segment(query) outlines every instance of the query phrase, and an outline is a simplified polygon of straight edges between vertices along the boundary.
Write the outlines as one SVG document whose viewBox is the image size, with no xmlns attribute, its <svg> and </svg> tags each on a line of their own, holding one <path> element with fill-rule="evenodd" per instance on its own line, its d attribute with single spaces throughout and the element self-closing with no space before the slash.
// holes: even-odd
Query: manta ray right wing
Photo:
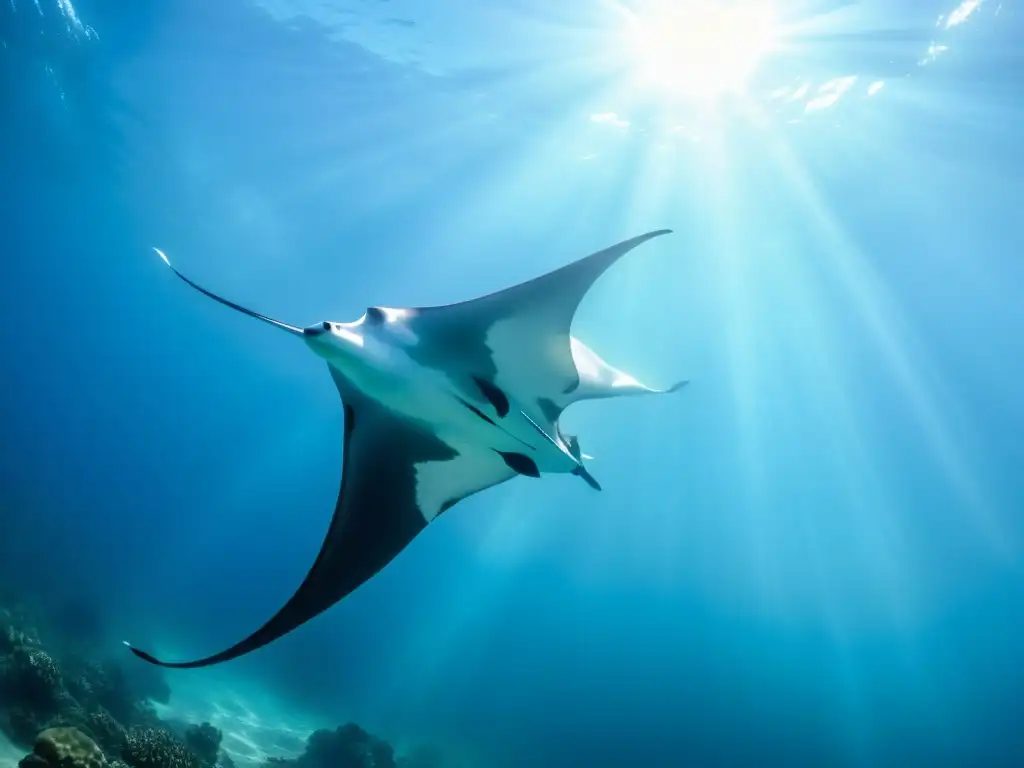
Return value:
<svg viewBox="0 0 1024 768">
<path fill-rule="evenodd" d="M 197 668 L 225 662 L 265 646 L 325 611 L 375 575 L 408 545 L 431 520 L 467 496 L 510 479 L 515 474 L 496 453 L 485 448 L 449 445 L 421 425 L 398 417 L 375 402 L 350 391 L 332 367 L 331 372 L 343 396 L 345 427 L 342 478 L 336 509 L 318 557 L 300 587 L 279 612 L 253 634 L 228 649 L 207 658 L 189 662 L 167 663 L 130 646 L 134 654 L 153 664 L 175 668 Z"/>
<path fill-rule="evenodd" d="M 489 400 L 502 417 L 507 406 L 506 392 L 530 410 L 530 416 L 550 432 L 564 407 L 578 399 L 656 392 L 607 364 L 569 334 L 579 304 L 596 280 L 617 261 L 639 245 L 672 230 L 657 230 L 628 239 L 539 277 L 483 297 L 451 305 L 406 310 L 405 322 L 420 341 L 409 352 L 418 362 L 445 371 L 450 377 L 474 379 L 484 399 Z"/>
</svg>

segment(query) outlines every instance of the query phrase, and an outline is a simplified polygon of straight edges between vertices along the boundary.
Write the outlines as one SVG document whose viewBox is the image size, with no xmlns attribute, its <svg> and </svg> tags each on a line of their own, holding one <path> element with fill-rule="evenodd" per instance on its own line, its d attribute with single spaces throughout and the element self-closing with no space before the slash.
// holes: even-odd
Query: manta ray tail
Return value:
<svg viewBox="0 0 1024 768">
<path fill-rule="evenodd" d="M 217 295 L 197 284 L 185 276 L 172 266 L 168 258 L 162 250 L 154 247 L 154 250 L 177 277 L 198 291 L 220 303 L 238 311 L 296 335 L 303 335 L 302 329 L 297 327 L 269 317 L 251 310 Z"/>
</svg>

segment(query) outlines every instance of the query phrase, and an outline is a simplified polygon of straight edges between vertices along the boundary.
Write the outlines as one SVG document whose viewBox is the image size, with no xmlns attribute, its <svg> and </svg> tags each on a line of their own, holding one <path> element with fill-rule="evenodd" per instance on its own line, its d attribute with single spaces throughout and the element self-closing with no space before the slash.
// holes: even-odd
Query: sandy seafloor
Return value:
<svg viewBox="0 0 1024 768">
<path fill-rule="evenodd" d="M 229 681 L 221 679 L 190 680 L 183 676 L 173 681 L 171 698 L 167 705 L 152 703 L 158 715 L 165 722 L 183 721 L 189 724 L 208 722 L 223 732 L 221 750 L 228 754 L 238 768 L 258 768 L 270 757 L 294 758 L 302 754 L 308 737 L 317 726 L 324 727 L 324 723 L 300 723 L 291 711 L 277 703 L 261 691 L 252 689 L 241 690 Z"/>
<path fill-rule="evenodd" d="M 0 730 L 0 768 L 15 768 L 21 758 L 25 756 L 25 751 L 18 748 L 10 742 L 9 738 Z"/>
</svg>

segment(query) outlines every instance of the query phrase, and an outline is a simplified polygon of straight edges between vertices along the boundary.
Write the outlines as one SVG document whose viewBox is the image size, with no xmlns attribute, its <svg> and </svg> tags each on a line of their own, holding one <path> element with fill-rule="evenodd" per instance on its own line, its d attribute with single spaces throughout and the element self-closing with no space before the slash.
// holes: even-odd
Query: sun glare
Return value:
<svg viewBox="0 0 1024 768">
<path fill-rule="evenodd" d="M 692 0 L 680 2 L 663 0 L 658 4 L 629 14 L 627 28 L 629 55 L 634 70 L 635 86 L 657 92 L 666 97 L 704 99 L 742 90 L 763 56 L 774 47 L 776 28 L 776 18 L 772 5 L 764 0 L 752 0 L 727 4 L 717 0 Z"/>
</svg>

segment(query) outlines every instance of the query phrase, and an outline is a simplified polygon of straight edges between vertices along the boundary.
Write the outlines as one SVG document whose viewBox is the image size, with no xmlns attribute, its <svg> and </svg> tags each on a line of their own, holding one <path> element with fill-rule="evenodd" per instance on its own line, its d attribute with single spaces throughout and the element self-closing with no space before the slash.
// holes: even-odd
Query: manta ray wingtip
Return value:
<svg viewBox="0 0 1024 768">
<path fill-rule="evenodd" d="M 142 651 L 134 647 L 128 641 L 122 641 L 123 645 L 129 649 L 135 656 L 151 664 L 158 666 L 166 666 L 166 665 L 147 652 Z"/>
<path fill-rule="evenodd" d="M 687 386 L 691 382 L 688 380 L 682 380 L 670 386 L 665 392 L 668 393 L 673 393 Z"/>
<path fill-rule="evenodd" d="M 171 266 L 168 258 L 164 252 L 160 248 L 153 247 L 153 249 L 156 253 L 163 261 L 167 266 Z"/>
<path fill-rule="evenodd" d="M 643 243 L 642 242 L 673 233 L 673 229 L 663 228 L 661 229 L 651 230 L 637 236 L 630 241 Z"/>
</svg>

